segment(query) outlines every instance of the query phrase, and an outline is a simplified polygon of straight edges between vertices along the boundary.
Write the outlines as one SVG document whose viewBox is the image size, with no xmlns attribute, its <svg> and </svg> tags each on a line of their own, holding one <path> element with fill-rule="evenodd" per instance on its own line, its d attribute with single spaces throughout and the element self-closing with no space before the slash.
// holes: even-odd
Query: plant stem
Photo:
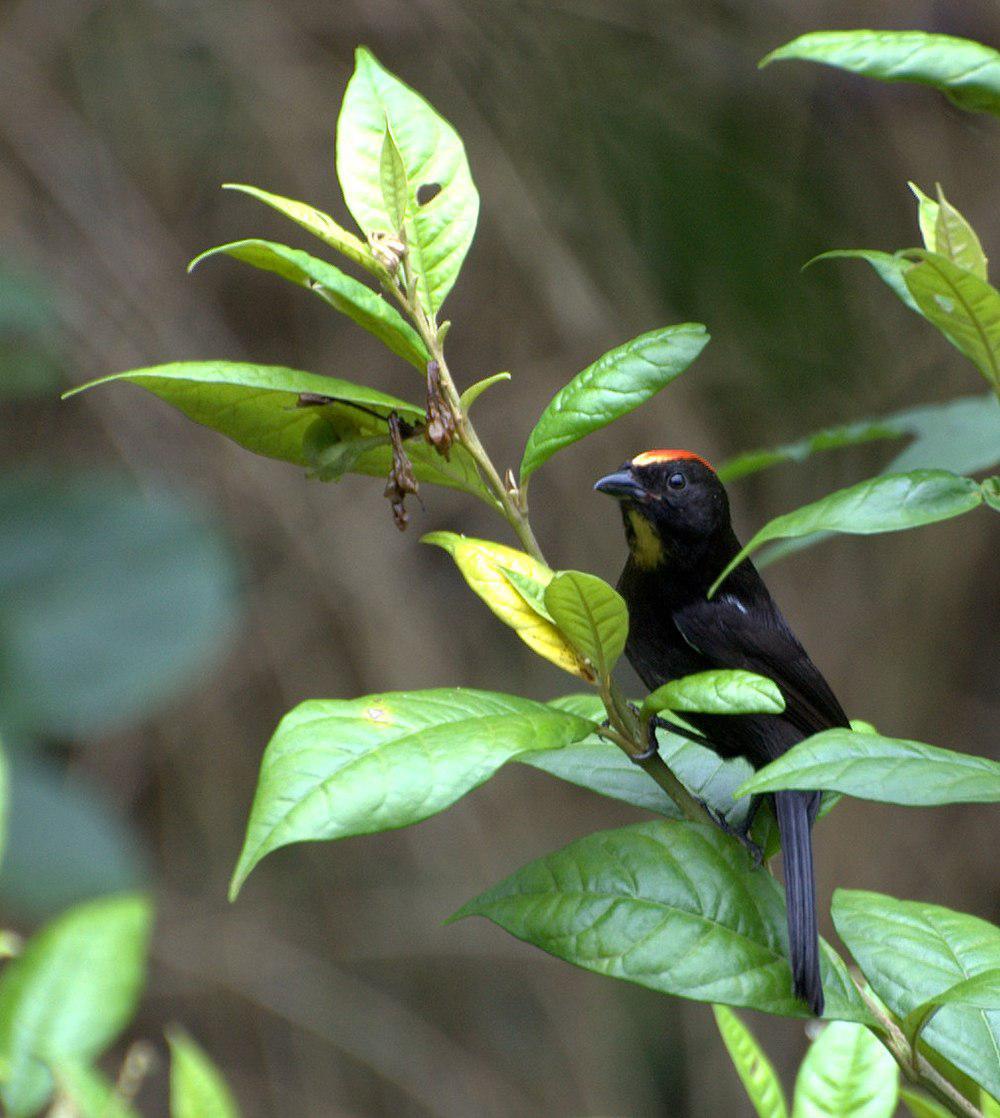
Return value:
<svg viewBox="0 0 1000 1118">
<path fill-rule="evenodd" d="M 879 1002 L 873 997 L 863 984 L 854 979 L 855 985 L 868 1008 L 879 1024 L 881 1032 L 872 1030 L 897 1062 L 905 1078 L 919 1086 L 959 1118 L 984 1118 L 984 1114 L 959 1092 L 930 1062 L 911 1046 L 900 1028 Z"/>
</svg>

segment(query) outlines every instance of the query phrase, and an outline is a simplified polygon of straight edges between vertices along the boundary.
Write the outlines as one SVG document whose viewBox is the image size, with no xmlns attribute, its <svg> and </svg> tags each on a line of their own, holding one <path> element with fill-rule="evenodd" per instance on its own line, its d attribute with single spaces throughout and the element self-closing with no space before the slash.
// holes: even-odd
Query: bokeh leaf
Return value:
<svg viewBox="0 0 1000 1118">
<path fill-rule="evenodd" d="M 281 213 L 366 270 L 388 285 L 392 279 L 386 268 L 375 258 L 367 244 L 341 226 L 329 215 L 306 203 L 278 195 L 244 184 L 226 183 L 223 188 L 242 192 L 260 201 Z"/>
<path fill-rule="evenodd" d="M 714 827 L 663 820 L 590 835 L 528 865 L 459 910 L 452 919 L 483 915 L 518 937 L 580 967 L 663 992 L 703 1001 L 748 1007 L 792 1017 L 808 1017 L 808 1009 L 791 995 L 784 902 L 780 886 L 768 873 L 751 871 L 749 855 L 737 842 Z M 864 1021 L 869 1016 L 841 961 L 826 944 L 821 945 L 821 966 L 828 1017 Z"/>
<path fill-rule="evenodd" d="M 738 795 L 757 794 L 784 789 L 831 789 L 863 799 L 913 806 L 928 806 L 964 802 L 1000 802 L 1000 763 L 989 758 L 960 753 L 917 742 L 884 737 L 874 733 L 857 733 L 842 727 L 814 734 L 760 770 L 738 790 Z"/>
<path fill-rule="evenodd" d="M 528 438 L 520 468 L 521 483 L 556 452 L 639 407 L 683 372 L 698 356 L 710 339 L 704 325 L 689 323 L 659 329 L 642 335 L 610 351 L 577 375 L 557 393 L 546 407 Z"/>
<path fill-rule="evenodd" d="M 9 474 L 0 481 L 0 654 L 5 685 L 0 690 L 0 724 L 24 737 L 70 739 L 107 733 L 149 713 L 180 689 L 193 683 L 220 652 L 234 622 L 236 571 L 228 548 L 199 507 L 170 490 L 139 490 L 133 482 L 112 473 L 77 471 L 71 478 L 36 470 Z"/>
<path fill-rule="evenodd" d="M 580 571 L 559 571 L 546 585 L 544 593 L 545 607 L 559 629 L 577 652 L 592 664 L 599 678 L 607 679 L 623 652 L 628 633 L 628 609 L 623 599 L 613 588 L 597 576 Z"/>
<path fill-rule="evenodd" d="M 315 700 L 301 704 L 282 719 L 264 754 L 245 841 L 231 884 L 233 898 L 248 875 L 266 854 L 294 842 L 326 840 L 402 827 L 433 816 L 488 779 L 503 764 L 524 751 L 558 747 L 587 736 L 592 724 L 568 712 L 514 696 L 464 689 L 442 689 L 368 696 L 352 700 Z"/>
<path fill-rule="evenodd" d="M 203 1049 L 184 1030 L 174 1027 L 167 1034 L 171 1054 L 170 1073 L 170 1118 L 239 1118 L 239 1110 L 228 1086 L 220 1073 Z"/>
<path fill-rule="evenodd" d="M 920 1094 L 904 1086 L 899 1091 L 900 1101 L 904 1104 L 912 1118 L 953 1118 L 952 1112 L 928 1096 Z"/>
<path fill-rule="evenodd" d="M 397 234 L 396 220 L 387 210 L 382 190 L 381 160 L 384 135 L 390 129 L 405 170 L 409 193 L 404 233 L 407 250 L 407 266 L 416 282 L 419 299 L 432 318 L 452 288 L 474 235 L 480 203 L 460 137 L 426 100 L 382 67 L 368 49 L 357 49 L 355 71 L 348 84 L 338 122 L 336 148 L 337 172 L 348 208 L 365 234 Z M 440 187 L 434 196 L 420 204 L 420 187 Z"/>
<path fill-rule="evenodd" d="M 792 1118 L 892 1118 L 898 1101 L 899 1069 L 893 1057 L 869 1029 L 853 1022 L 835 1021 L 824 1028 L 810 1046 L 796 1079 Z"/>
<path fill-rule="evenodd" d="M 773 1067 L 751 1032 L 736 1014 L 724 1006 L 716 1005 L 713 1010 L 717 1026 L 739 1076 L 747 1092 L 758 1118 L 787 1118 L 787 1106 L 780 1081 Z"/>
<path fill-rule="evenodd" d="M 0 1056 L 7 1073 L 0 1085 L 0 1095 L 11 1118 L 36 1114 L 52 1093 L 53 1079 L 49 1067 L 76 1060 L 90 1061 L 107 1048 L 130 1020 L 143 986 L 152 911 L 148 899 L 140 895 L 122 895 L 88 902 L 66 912 L 31 938 L 20 956 L 6 964 L 0 978 Z"/>
<path fill-rule="evenodd" d="M 511 627 L 523 641 L 539 655 L 567 671 L 590 682 L 594 675 L 555 625 L 544 617 L 533 604 L 522 580 L 529 580 L 538 586 L 542 594 L 553 576 L 552 570 L 525 553 L 493 542 L 440 531 L 423 536 L 423 541 L 443 548 L 452 556 L 470 587 L 504 623 Z M 514 585 L 507 572 L 513 572 L 520 577 L 520 585 Z"/>
<path fill-rule="evenodd" d="M 888 82 L 905 81 L 934 86 L 965 110 L 1000 114 L 1000 52 L 977 42 L 947 35 L 913 31 L 842 30 L 807 33 L 770 53 L 759 63 L 762 67 L 776 60 L 797 59 L 817 62 Z"/>
<path fill-rule="evenodd" d="M 969 511 L 983 502 L 983 494 L 979 484 L 972 479 L 937 470 L 915 470 L 906 473 L 883 475 L 837 491 L 799 509 L 775 518 L 756 533 L 723 570 L 710 589 L 710 598 L 731 571 L 764 543 L 779 539 L 793 539 L 824 531 L 869 534 L 909 529 L 957 516 Z"/>
<path fill-rule="evenodd" d="M 377 292 L 325 261 L 285 245 L 260 239 L 247 239 L 211 248 L 193 259 L 189 271 L 206 259 L 223 254 L 270 272 L 311 291 L 380 340 L 389 350 L 424 372 L 429 359 L 426 347 L 416 330 L 388 303 Z"/>
<path fill-rule="evenodd" d="M 56 1082 L 57 1100 L 70 1103 L 72 1118 L 139 1118 L 137 1112 L 123 1100 L 117 1092 L 114 1085 L 99 1069 L 79 1061 L 65 1061 L 52 1068 Z M 58 1101 L 50 1113 L 63 1114 Z"/>
<path fill-rule="evenodd" d="M 921 312 L 954 346 L 974 363 L 994 389 L 1000 390 L 1000 293 L 983 279 L 941 255 L 913 249 L 910 254 L 920 261 L 905 273 L 904 281 Z"/>
<path fill-rule="evenodd" d="M 902 901 L 878 893 L 838 889 L 833 896 L 832 913 L 836 930 L 874 990 L 896 1016 L 904 1020 L 909 1013 L 954 984 L 1000 966 L 1000 929 L 982 919 L 925 902 Z M 924 1041 L 994 1096 L 1000 1096 L 1000 1012 L 949 1003 L 940 1009 L 922 1031 Z"/>
<path fill-rule="evenodd" d="M 670 681 L 653 691 L 642 703 L 639 717 L 646 718 L 663 710 L 717 714 L 765 713 L 781 713 L 785 708 L 785 702 L 779 687 L 771 679 L 749 671 L 720 669 L 696 673 Z"/>
</svg>

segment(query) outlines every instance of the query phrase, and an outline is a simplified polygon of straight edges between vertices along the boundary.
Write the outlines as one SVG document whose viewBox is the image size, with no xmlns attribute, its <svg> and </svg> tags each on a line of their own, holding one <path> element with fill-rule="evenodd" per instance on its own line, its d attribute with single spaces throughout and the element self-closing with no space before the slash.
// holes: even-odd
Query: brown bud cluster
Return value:
<svg viewBox="0 0 1000 1118">
<path fill-rule="evenodd" d="M 445 459 L 449 459 L 450 449 L 456 433 L 456 427 L 454 415 L 449 404 L 443 395 L 438 362 L 433 360 L 427 365 L 427 426 L 425 430 L 425 438 Z"/>
<path fill-rule="evenodd" d="M 406 531 L 409 517 L 405 507 L 405 499 L 409 494 L 417 495 L 419 491 L 418 483 L 403 444 L 403 439 L 413 432 L 412 426 L 402 420 L 394 410 L 387 418 L 392 454 L 392 463 L 383 495 L 390 500 L 394 522 L 400 531 Z"/>
</svg>

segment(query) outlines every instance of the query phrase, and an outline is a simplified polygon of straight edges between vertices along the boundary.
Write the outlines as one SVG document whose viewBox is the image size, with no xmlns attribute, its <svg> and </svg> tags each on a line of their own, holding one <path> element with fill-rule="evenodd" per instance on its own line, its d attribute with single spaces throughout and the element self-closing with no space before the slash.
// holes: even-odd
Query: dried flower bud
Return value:
<svg viewBox="0 0 1000 1118">
<path fill-rule="evenodd" d="M 369 244 L 372 252 L 376 259 L 394 276 L 398 270 L 406 251 L 406 244 L 398 235 L 381 232 L 373 232 L 368 235 Z"/>
<path fill-rule="evenodd" d="M 387 418 L 392 454 L 392 463 L 383 495 L 390 500 L 394 522 L 400 531 L 405 531 L 409 520 L 405 505 L 405 499 L 408 494 L 418 495 L 419 486 L 403 444 L 408 429 L 412 433 L 412 426 L 403 421 L 394 410 Z"/>
<path fill-rule="evenodd" d="M 427 425 L 424 436 L 447 461 L 456 430 L 455 418 L 450 406 L 442 392 L 439 364 L 433 360 L 427 365 Z"/>
</svg>

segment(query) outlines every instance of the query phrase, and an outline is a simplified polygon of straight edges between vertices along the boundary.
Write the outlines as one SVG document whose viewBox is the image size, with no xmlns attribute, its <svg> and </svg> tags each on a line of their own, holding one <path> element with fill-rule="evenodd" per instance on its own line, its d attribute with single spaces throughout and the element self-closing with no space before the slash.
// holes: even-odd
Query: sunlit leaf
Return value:
<svg viewBox="0 0 1000 1118">
<path fill-rule="evenodd" d="M 797 1075 L 792 1114 L 793 1118 L 892 1118 L 898 1101 L 899 1069 L 892 1055 L 867 1027 L 852 1022 L 836 1021 L 825 1027 L 810 1047 Z"/>
<path fill-rule="evenodd" d="M 0 1061 L 7 1072 L 0 1086 L 0 1095 L 11 1118 L 36 1114 L 52 1093 L 53 1081 L 49 1067 L 67 1062 L 92 1060 L 108 1047 L 131 1018 L 142 989 L 152 912 L 148 899 L 139 895 L 123 895 L 92 901 L 69 910 L 30 939 L 21 955 L 7 964 L 0 975 Z"/>
<path fill-rule="evenodd" d="M 947 35 L 913 31 L 844 30 L 810 32 L 768 54 L 759 65 L 783 59 L 799 59 L 821 63 L 888 82 L 903 81 L 934 86 L 964 109 L 1000 115 L 1000 52 L 980 43 Z"/>
<path fill-rule="evenodd" d="M 876 993 L 900 1020 L 951 985 L 1000 967 L 1000 928 L 976 917 L 924 902 L 901 901 L 878 893 L 838 889 L 833 896 L 832 913 L 837 931 Z M 1000 1096 L 1000 1012 L 956 1004 L 943 1005 L 924 1029 L 921 1039 L 990 1093 Z"/>
<path fill-rule="evenodd" d="M 926 195 L 917 184 L 911 181 L 907 183 L 918 202 L 918 222 L 924 246 L 927 250 L 932 252 L 937 251 L 936 244 L 936 239 L 939 210 L 938 202 Z"/>
<path fill-rule="evenodd" d="M 441 547 L 451 555 L 471 588 L 505 624 L 511 627 L 524 642 L 537 653 L 570 673 L 592 682 L 593 674 L 559 630 L 530 604 L 523 589 L 512 584 L 506 572 L 511 571 L 537 584 L 543 592 L 553 576 L 552 571 L 525 553 L 493 542 L 440 531 L 425 535 L 423 541 Z"/>
<path fill-rule="evenodd" d="M 518 937 L 580 967 L 663 992 L 703 1001 L 749 1007 L 786 1016 L 807 1017 L 809 1009 L 792 996 L 784 902 L 780 886 L 770 874 L 752 871 L 749 856 L 740 844 L 715 827 L 661 820 L 587 836 L 528 865 L 460 909 L 452 919 L 483 915 Z M 867 1021 L 867 1012 L 840 959 L 825 943 L 820 947 L 827 1017 Z"/>
<path fill-rule="evenodd" d="M 995 389 L 1000 390 L 1000 293 L 987 282 L 941 255 L 913 249 L 911 253 L 919 262 L 905 273 L 904 281 L 923 315 L 961 352 L 973 362 Z"/>
<path fill-rule="evenodd" d="M 239 1110 L 228 1086 L 218 1070 L 201 1047 L 182 1030 L 174 1027 L 167 1034 L 171 1054 L 170 1073 L 170 1118 L 238 1118 Z"/>
<path fill-rule="evenodd" d="M 698 356 L 710 339 L 704 325 L 688 323 L 659 329 L 640 336 L 610 351 L 577 375 L 555 395 L 543 412 L 528 439 L 520 469 L 522 482 L 556 452 L 632 411 L 657 393 L 684 371 Z"/>
<path fill-rule="evenodd" d="M 230 887 L 233 898 L 253 868 L 270 852 L 294 842 L 327 840 L 403 827 L 438 813 L 493 775 L 503 764 L 525 751 L 558 747 L 587 736 L 592 724 L 566 711 L 514 696 L 457 688 L 366 696 L 352 700 L 316 700 L 300 704 L 281 721 L 264 754 L 244 845 Z"/>
<path fill-rule="evenodd" d="M 771 680 L 756 673 L 740 670 L 710 670 L 672 680 L 653 691 L 643 702 L 639 715 L 645 718 L 664 710 L 718 714 L 764 713 L 781 713 L 785 708 L 785 702 L 779 687 Z"/>
<path fill-rule="evenodd" d="M 787 1107 L 780 1081 L 773 1067 L 751 1032 L 736 1014 L 724 1006 L 716 1005 L 713 1010 L 717 1026 L 758 1118 L 787 1118 Z"/>
<path fill-rule="evenodd" d="M 730 572 L 764 543 L 779 539 L 792 539 L 823 531 L 868 534 L 902 530 L 917 527 L 960 515 L 982 504 L 983 494 L 979 484 L 973 479 L 938 470 L 916 470 L 906 473 L 883 475 L 837 491 L 799 509 L 775 518 L 756 533 L 723 570 L 710 589 L 709 596 L 713 595 Z"/>
<path fill-rule="evenodd" d="M 348 207 L 365 234 L 398 233 L 395 218 L 388 212 L 382 189 L 382 149 L 387 127 L 391 132 L 405 171 L 409 195 L 403 235 L 407 246 L 407 267 L 416 281 L 418 296 L 430 316 L 434 316 L 454 284 L 475 232 L 479 202 L 462 142 L 455 130 L 421 96 L 382 67 L 367 48 L 357 49 L 355 70 L 346 90 L 337 128 L 337 172 Z M 421 202 L 421 187 L 440 187 L 431 199 Z"/>
<path fill-rule="evenodd" d="M 257 239 L 248 239 L 216 247 L 203 252 L 191 262 L 191 269 L 206 259 L 222 253 L 263 270 L 272 272 L 319 295 L 325 301 L 379 339 L 390 350 L 424 372 L 429 359 L 426 347 L 418 334 L 393 307 L 372 289 L 325 261 L 284 245 Z"/>
<path fill-rule="evenodd" d="M 244 184 L 226 183 L 223 188 L 242 192 L 260 201 L 281 213 L 372 274 L 385 284 L 391 283 L 391 277 L 387 270 L 373 255 L 368 245 L 340 225 L 329 215 L 305 203 L 278 195 Z"/>
<path fill-rule="evenodd" d="M 392 134 L 391 128 L 387 127 L 385 131 L 380 158 L 380 179 L 384 206 L 397 231 L 403 229 L 410 201 L 410 193 L 403 161 Z"/>
<path fill-rule="evenodd" d="M 600 678 L 607 679 L 622 654 L 628 633 L 628 609 L 623 599 L 614 589 L 597 576 L 577 571 L 560 571 L 550 580 L 545 589 L 545 605 L 554 622 L 576 651 L 591 663 Z"/>
<path fill-rule="evenodd" d="M 927 245 L 928 249 L 941 255 L 985 281 L 988 276 L 988 262 L 977 234 L 965 218 L 946 198 L 938 184 L 938 208 L 935 225 L 934 247 Z"/>
<path fill-rule="evenodd" d="M 810 737 L 755 773 L 736 794 L 758 794 L 783 789 L 831 789 L 860 798 L 911 806 L 927 806 L 961 802 L 1000 802 L 1000 762 L 984 757 L 960 753 L 917 742 L 889 738 L 873 733 L 858 733 L 837 727 Z"/>
</svg>

